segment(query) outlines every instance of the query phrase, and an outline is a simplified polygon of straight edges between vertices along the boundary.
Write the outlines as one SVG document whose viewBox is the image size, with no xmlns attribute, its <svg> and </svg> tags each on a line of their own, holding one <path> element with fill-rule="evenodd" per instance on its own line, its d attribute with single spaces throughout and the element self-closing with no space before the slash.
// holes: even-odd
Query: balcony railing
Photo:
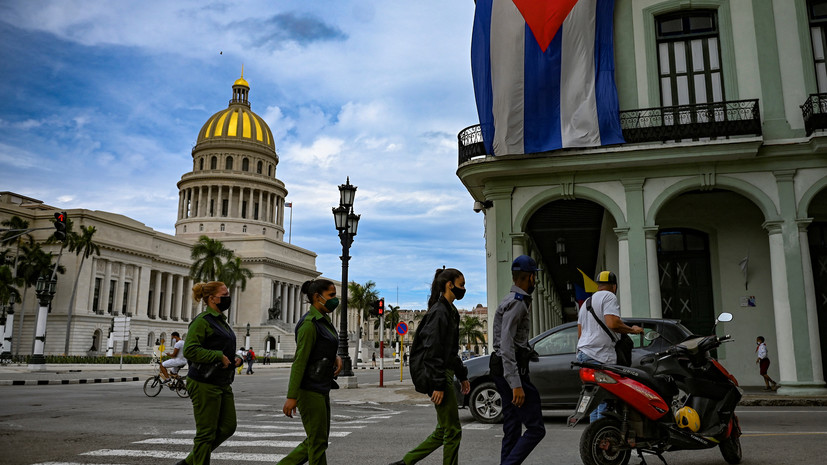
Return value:
<svg viewBox="0 0 827 465">
<path fill-rule="evenodd" d="M 761 135 L 761 123 L 758 103 L 757 99 L 708 103 L 621 111 L 620 118 L 624 139 L 628 143 L 687 140 L 695 140 L 703 138 L 714 138 L 744 135 Z"/>
<path fill-rule="evenodd" d="M 760 136 L 762 131 L 758 99 L 732 101 L 620 111 L 621 128 L 626 143 L 691 140 L 748 135 Z M 463 129 L 458 135 L 459 165 L 479 156 L 485 156 L 486 152 L 479 124 Z M 820 110 L 816 116 L 825 118 L 821 127 L 827 127 L 827 94 L 822 94 L 825 100 L 819 100 Z"/>
<path fill-rule="evenodd" d="M 822 129 L 827 129 L 827 93 L 821 93 L 819 94 L 811 94 L 801 107 L 807 136 L 811 135 L 815 130 Z"/>
</svg>

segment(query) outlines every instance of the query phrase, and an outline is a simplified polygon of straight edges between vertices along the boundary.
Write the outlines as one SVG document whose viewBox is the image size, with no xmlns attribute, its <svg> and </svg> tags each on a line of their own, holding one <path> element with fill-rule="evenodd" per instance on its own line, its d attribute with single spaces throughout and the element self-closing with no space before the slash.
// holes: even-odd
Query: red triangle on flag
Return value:
<svg viewBox="0 0 827 465">
<path fill-rule="evenodd" d="M 564 21 L 578 0 L 513 0 L 513 2 L 521 13 L 532 32 L 542 51 L 545 52 Z"/>
</svg>

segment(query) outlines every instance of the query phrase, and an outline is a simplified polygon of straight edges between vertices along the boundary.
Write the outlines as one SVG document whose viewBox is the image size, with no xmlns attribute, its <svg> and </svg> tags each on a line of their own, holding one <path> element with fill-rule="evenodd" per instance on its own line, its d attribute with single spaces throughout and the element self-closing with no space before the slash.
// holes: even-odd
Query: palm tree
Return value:
<svg viewBox="0 0 827 465">
<path fill-rule="evenodd" d="M 221 241 L 212 239 L 203 234 L 193 246 L 191 252 L 191 258 L 195 260 L 190 269 L 190 277 L 199 282 L 214 281 L 221 275 L 224 264 L 222 260 L 231 260 L 234 255 L 232 250 L 226 248 Z"/>
<path fill-rule="evenodd" d="M 25 316 L 25 301 L 28 289 L 36 284 L 39 277 L 51 278 L 54 269 L 61 274 L 65 272 L 65 268 L 59 265 L 55 268 L 52 262 L 53 254 L 45 252 L 40 246 L 32 240 L 22 245 L 16 275 L 22 281 L 23 291 L 22 295 L 20 317 L 17 330 L 15 356 L 19 355 L 19 351 L 22 340 L 22 329 Z"/>
<path fill-rule="evenodd" d="M 364 286 L 352 281 L 348 285 L 349 294 L 348 295 L 348 306 L 353 309 L 357 310 L 357 333 L 362 326 L 362 321 L 370 317 L 369 313 L 372 303 L 378 299 L 378 293 L 375 282 L 368 280 Z M 361 334 L 357 334 L 357 349 L 361 338 Z M 358 362 L 358 355 L 355 362 L 354 367 Z"/>
<path fill-rule="evenodd" d="M 21 303 L 21 297 L 17 287 L 22 285 L 22 279 L 14 276 L 11 269 L 8 265 L 2 264 L 4 265 L 0 265 L 0 306 L 4 306 L 10 303 Z"/>
<path fill-rule="evenodd" d="M 13 273 L 16 273 L 19 250 L 22 244 L 33 239 L 30 234 L 21 234 L 20 231 L 6 231 L 0 238 L 0 244 L 5 245 L 15 243 L 16 247 L 15 256 L 12 269 Z M 29 223 L 16 215 L 10 218 L 10 219 L 0 222 L 1 225 L 10 229 L 11 230 L 25 230 L 29 228 Z"/>
<path fill-rule="evenodd" d="M 237 285 L 240 287 L 242 291 L 246 289 L 246 285 L 247 279 L 251 279 L 253 275 L 252 271 L 242 266 L 242 261 L 240 257 L 231 256 L 226 263 L 222 265 L 220 274 L 218 280 L 224 282 L 229 289 Z"/>
<path fill-rule="evenodd" d="M 483 325 L 481 321 L 478 317 L 474 316 L 470 317 L 461 318 L 460 322 L 459 333 L 460 340 L 464 341 L 468 348 L 472 345 L 478 348 L 478 342 L 484 344 L 485 344 L 485 340 L 484 335 L 481 329 Z"/>
<path fill-rule="evenodd" d="M 69 304 L 67 316 L 67 323 L 66 336 L 64 348 L 64 354 L 68 355 L 69 351 L 69 345 L 71 322 L 79 279 L 85 259 L 93 253 L 100 257 L 100 251 L 99 247 L 93 240 L 96 230 L 95 226 L 80 227 L 80 235 L 71 231 L 71 222 L 67 226 L 67 239 L 61 247 L 61 252 L 67 242 L 69 245 L 69 251 L 74 253 L 81 258 L 77 271 Z"/>
</svg>

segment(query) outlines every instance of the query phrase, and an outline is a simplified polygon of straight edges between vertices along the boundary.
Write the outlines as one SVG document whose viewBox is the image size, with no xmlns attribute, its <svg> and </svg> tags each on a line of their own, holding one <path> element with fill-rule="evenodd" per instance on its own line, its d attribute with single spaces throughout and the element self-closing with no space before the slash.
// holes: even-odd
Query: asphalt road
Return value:
<svg viewBox="0 0 827 465">
<path fill-rule="evenodd" d="M 194 431 L 190 402 L 167 390 L 154 398 L 145 397 L 140 382 L 94 385 L 10 386 L 0 388 L 0 462 L 9 465 L 53 464 L 173 464 L 188 453 Z M 352 389 L 332 393 L 334 419 L 328 461 L 332 464 L 386 464 L 396 460 L 430 433 L 435 425 L 435 414 L 426 397 L 392 395 L 394 390 Z M 239 376 L 234 385 L 239 422 L 238 433 L 214 453 L 213 463 L 273 464 L 305 437 L 299 420 L 285 418 L 281 413 L 289 370 L 280 369 Z M 827 407 L 743 407 L 738 409 L 743 431 L 744 464 L 799 464 L 822 463 L 827 443 Z M 530 464 L 581 464 L 577 448 L 583 425 L 571 430 L 564 424 L 568 411 L 546 412 L 547 436 L 525 463 Z M 473 422 L 469 413 L 464 409 L 460 414 L 464 431 L 459 463 L 497 464 L 502 434 L 499 425 L 486 425 Z M 717 449 L 701 451 L 670 453 L 666 457 L 670 465 L 725 464 Z M 360 385 L 375 384 L 379 378 L 376 371 L 362 371 L 357 373 Z M 420 464 L 441 464 L 441 451 L 437 451 Z M 399 371 L 387 370 L 385 380 L 398 380 Z M 650 464 L 661 463 L 653 457 L 647 460 Z"/>
</svg>

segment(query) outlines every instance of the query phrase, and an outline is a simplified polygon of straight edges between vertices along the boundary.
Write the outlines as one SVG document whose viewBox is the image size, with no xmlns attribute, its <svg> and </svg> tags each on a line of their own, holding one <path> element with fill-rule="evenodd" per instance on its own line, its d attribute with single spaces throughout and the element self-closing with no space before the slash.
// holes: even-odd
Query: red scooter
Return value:
<svg viewBox="0 0 827 465">
<path fill-rule="evenodd" d="M 645 465 L 644 453 L 655 455 L 665 464 L 663 453 L 670 451 L 719 447 L 726 462 L 736 464 L 741 461 L 740 428 L 734 410 L 744 393 L 736 380 L 709 352 L 732 338 L 728 335 L 719 337 L 714 336 L 692 337 L 662 352 L 641 358 L 641 368 L 576 362 L 571 365 L 580 367 L 580 375 L 583 385 L 576 412 L 569 418 L 569 426 L 573 427 L 602 403 L 607 403 L 602 417 L 587 426 L 581 437 L 580 454 L 584 465 L 627 465 L 633 451 L 635 451 Z M 663 337 L 654 331 L 646 334 L 647 341 Z M 716 321 L 730 321 L 733 315 L 722 313 Z"/>
</svg>

